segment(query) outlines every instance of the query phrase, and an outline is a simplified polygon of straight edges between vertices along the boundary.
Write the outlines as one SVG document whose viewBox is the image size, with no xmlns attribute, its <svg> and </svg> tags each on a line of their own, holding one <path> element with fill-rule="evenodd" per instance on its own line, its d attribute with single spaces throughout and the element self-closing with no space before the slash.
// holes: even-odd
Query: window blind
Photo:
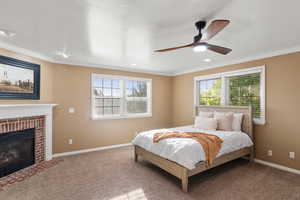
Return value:
<svg viewBox="0 0 300 200">
<path fill-rule="evenodd" d="M 254 118 L 260 118 L 261 116 L 260 91 L 260 73 L 255 73 L 253 74 L 248 74 L 244 75 L 234 76 L 228 78 L 229 84 L 229 105 L 240 106 L 247 106 L 251 105 L 252 107 L 252 113 Z"/>
</svg>

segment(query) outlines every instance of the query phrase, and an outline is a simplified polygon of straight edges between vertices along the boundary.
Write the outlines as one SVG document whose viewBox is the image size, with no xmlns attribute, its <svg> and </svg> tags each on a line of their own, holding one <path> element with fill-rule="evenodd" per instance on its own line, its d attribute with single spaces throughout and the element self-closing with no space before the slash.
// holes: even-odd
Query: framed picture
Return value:
<svg viewBox="0 0 300 200">
<path fill-rule="evenodd" d="M 32 99 L 36 100 L 40 99 L 40 65 L 35 64 L 15 59 L 3 56 L 0 55 L 0 99 Z"/>
</svg>

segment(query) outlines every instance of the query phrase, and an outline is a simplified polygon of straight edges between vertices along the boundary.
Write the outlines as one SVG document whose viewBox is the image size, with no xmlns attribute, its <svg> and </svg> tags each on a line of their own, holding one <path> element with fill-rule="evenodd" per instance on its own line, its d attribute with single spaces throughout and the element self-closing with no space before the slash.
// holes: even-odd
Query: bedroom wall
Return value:
<svg viewBox="0 0 300 200">
<path fill-rule="evenodd" d="M 55 103 L 59 104 L 54 113 L 54 133 L 55 153 L 84 149 L 117 144 L 129 143 L 132 139 L 136 131 L 148 130 L 151 129 L 169 127 L 172 125 L 172 106 L 171 102 L 172 94 L 172 78 L 170 77 L 143 74 L 112 70 L 84 67 L 80 67 L 65 65 L 55 65 L 54 76 L 55 76 L 54 89 L 54 95 Z M 143 118 L 127 119 L 101 120 L 90 120 L 90 76 L 92 72 L 96 73 L 129 76 L 143 77 L 152 79 L 152 90 L 153 94 L 152 107 L 152 117 Z M 76 110 L 76 114 L 68 114 L 68 108 L 73 106 Z M 68 144 L 68 138 L 73 138 L 73 145 Z"/>
<path fill-rule="evenodd" d="M 218 68 L 180 75 L 173 78 L 173 126 L 193 124 L 193 78 L 197 76 L 210 74 L 264 65 L 266 66 L 266 125 L 256 125 L 254 130 L 256 141 L 256 158 L 267 161 L 272 162 L 300 170 L 300 130 L 299 126 L 300 120 L 299 116 L 300 110 L 299 101 L 300 103 L 300 94 L 299 90 L 300 82 L 300 52 L 296 53 L 264 59 L 233 65 L 226 66 Z M 291 160 L 287 157 L 290 151 L 296 152 L 296 160 Z M 273 156 L 268 158 L 267 153 L 269 149 L 273 150 Z"/>
<path fill-rule="evenodd" d="M 0 49 L 0 55 L 2 55 L 39 64 L 41 65 L 41 100 L 1 100 L 0 104 L 15 103 L 54 103 L 59 104 L 54 110 L 54 125 L 53 129 L 54 133 L 54 140 L 53 147 L 54 153 L 58 153 L 104 146 L 126 143 L 130 142 L 135 132 L 138 131 L 157 128 L 170 127 L 172 124 L 172 105 L 171 101 L 172 95 L 172 78 L 164 76 L 128 72 L 87 67 L 64 65 L 47 62 L 2 49 Z M 92 72 L 97 73 L 142 77 L 152 78 L 153 95 L 153 103 L 152 117 L 131 119 L 95 120 L 90 120 L 90 76 Z M 73 107 L 77 110 L 74 114 L 68 114 L 68 107 Z M 68 145 L 68 139 L 73 138 L 73 145 Z"/>
</svg>

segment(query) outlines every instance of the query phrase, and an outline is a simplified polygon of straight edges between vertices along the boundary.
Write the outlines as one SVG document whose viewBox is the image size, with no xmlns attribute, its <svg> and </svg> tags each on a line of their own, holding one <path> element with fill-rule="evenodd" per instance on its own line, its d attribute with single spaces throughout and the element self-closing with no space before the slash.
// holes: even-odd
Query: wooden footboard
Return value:
<svg viewBox="0 0 300 200">
<path fill-rule="evenodd" d="M 180 179 L 182 183 L 182 190 L 185 192 L 189 191 L 188 190 L 188 179 L 189 177 L 209 169 L 220 165 L 235 159 L 246 156 L 249 156 L 249 159 L 252 160 L 254 152 L 253 147 L 249 147 L 227 154 L 226 154 L 215 159 L 213 166 L 209 168 L 206 164 L 205 162 L 199 162 L 196 167 L 192 170 L 190 170 L 174 162 L 154 154 L 140 147 L 135 145 L 134 148 L 134 156 L 136 163 L 138 160 L 138 156 L 142 156 L 143 158 L 144 159 L 150 162 L 164 170 Z"/>
</svg>

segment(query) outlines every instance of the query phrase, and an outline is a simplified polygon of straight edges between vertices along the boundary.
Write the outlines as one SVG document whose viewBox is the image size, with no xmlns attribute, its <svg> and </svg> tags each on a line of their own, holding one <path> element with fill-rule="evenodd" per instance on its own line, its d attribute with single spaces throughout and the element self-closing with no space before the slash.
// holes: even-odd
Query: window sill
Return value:
<svg viewBox="0 0 300 200">
<path fill-rule="evenodd" d="M 123 119 L 138 118 L 143 118 L 152 117 L 152 113 L 148 113 L 144 114 L 136 114 L 124 115 L 108 116 L 92 116 L 91 119 L 94 120 L 106 120 L 119 119 Z"/>
</svg>

